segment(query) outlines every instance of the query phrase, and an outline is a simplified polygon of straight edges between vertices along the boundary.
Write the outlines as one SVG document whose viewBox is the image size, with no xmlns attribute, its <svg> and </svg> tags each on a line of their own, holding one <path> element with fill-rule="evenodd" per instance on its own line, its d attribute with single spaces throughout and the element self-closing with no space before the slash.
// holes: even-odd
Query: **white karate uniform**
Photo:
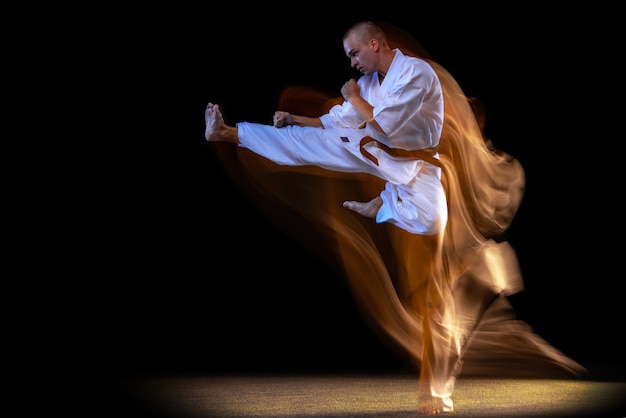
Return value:
<svg viewBox="0 0 626 418">
<path fill-rule="evenodd" d="M 405 55 L 397 48 L 393 61 L 382 83 L 378 80 L 378 72 L 360 77 L 361 96 L 374 107 L 373 114 L 377 123 L 388 135 L 383 134 L 368 125 L 359 130 L 364 120 L 349 102 L 334 106 L 328 113 L 320 117 L 325 129 L 309 127 L 287 126 L 282 128 L 247 122 L 238 123 L 239 145 L 282 165 L 313 165 L 335 171 L 369 173 L 387 181 L 385 189 L 381 194 L 383 204 L 376 216 L 377 223 L 388 222 L 415 234 L 432 235 L 442 231 L 447 222 L 447 208 L 445 194 L 441 181 L 441 168 L 414 158 L 400 158 L 392 156 L 372 142 L 363 147 L 378 160 L 378 166 L 361 153 L 360 142 L 363 137 L 368 136 L 391 148 L 414 150 L 437 147 L 441 134 L 444 117 L 444 106 L 441 86 L 433 68 L 424 60 Z"/>
</svg>

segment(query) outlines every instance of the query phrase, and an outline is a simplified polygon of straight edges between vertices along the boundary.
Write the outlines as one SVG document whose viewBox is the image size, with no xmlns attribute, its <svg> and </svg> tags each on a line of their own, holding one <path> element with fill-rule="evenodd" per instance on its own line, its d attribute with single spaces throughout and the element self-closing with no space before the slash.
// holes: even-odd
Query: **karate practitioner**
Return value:
<svg viewBox="0 0 626 418">
<path fill-rule="evenodd" d="M 318 187 L 318 196 L 299 195 L 300 200 L 289 203 L 305 216 L 328 227 L 342 267 L 357 302 L 374 329 L 419 368 L 418 413 L 433 414 L 455 410 L 451 397 L 469 343 L 501 353 L 512 352 L 511 357 L 537 358 L 575 375 L 585 369 L 547 344 L 514 316 L 503 295 L 514 293 L 522 288 L 514 253 L 508 245 L 491 239 L 507 229 L 518 207 L 524 187 L 523 171 L 517 161 L 505 154 L 488 149 L 466 97 L 449 73 L 432 61 L 405 54 L 400 48 L 391 48 L 381 27 L 371 22 L 359 22 L 345 33 L 342 45 L 351 65 L 364 74 L 357 80 L 348 80 L 340 90 L 345 101 L 319 117 L 298 116 L 282 110 L 274 113 L 273 125 L 242 122 L 227 126 L 218 104 L 209 103 L 205 112 L 205 139 L 210 142 L 231 142 L 282 167 L 316 167 L 330 171 L 323 180 L 305 179 Z M 343 200 L 343 207 L 376 221 L 381 229 L 373 232 L 336 210 L 334 197 L 355 190 L 332 182 L 333 173 L 362 173 L 378 178 L 376 194 L 364 200 Z M 250 180 L 277 192 L 287 200 L 292 198 L 262 176 L 252 175 Z M 483 339 L 479 326 L 484 315 L 491 327 Z M 266 170 L 263 165 L 242 156 L 252 170 Z M 477 358 L 490 354 L 481 350 Z"/>
</svg>

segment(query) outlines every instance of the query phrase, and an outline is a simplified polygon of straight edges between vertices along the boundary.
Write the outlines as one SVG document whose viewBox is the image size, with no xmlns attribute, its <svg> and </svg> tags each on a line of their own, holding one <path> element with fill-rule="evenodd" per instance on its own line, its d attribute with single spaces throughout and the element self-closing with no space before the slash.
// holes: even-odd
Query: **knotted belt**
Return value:
<svg viewBox="0 0 626 418">
<path fill-rule="evenodd" d="M 394 157 L 419 159 L 427 162 L 439 167 L 442 167 L 441 162 L 433 156 L 437 153 L 437 148 L 430 148 L 415 150 L 407 150 L 396 148 L 391 148 L 371 137 L 367 136 L 360 141 L 360 151 L 362 154 L 376 165 L 378 165 L 378 159 L 375 157 L 364 148 L 365 145 L 371 142 L 376 142 L 378 147 Z"/>
</svg>

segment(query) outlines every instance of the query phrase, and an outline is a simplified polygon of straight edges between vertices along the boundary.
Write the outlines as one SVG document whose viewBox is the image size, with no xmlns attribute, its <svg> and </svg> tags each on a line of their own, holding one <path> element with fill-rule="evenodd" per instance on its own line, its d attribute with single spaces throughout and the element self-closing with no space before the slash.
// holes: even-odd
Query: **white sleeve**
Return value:
<svg viewBox="0 0 626 418">
<path fill-rule="evenodd" d="M 345 101 L 342 105 L 334 105 L 327 114 L 320 116 L 322 123 L 325 128 L 358 128 L 363 121 L 363 119 L 353 106 L 349 102 Z"/>
</svg>

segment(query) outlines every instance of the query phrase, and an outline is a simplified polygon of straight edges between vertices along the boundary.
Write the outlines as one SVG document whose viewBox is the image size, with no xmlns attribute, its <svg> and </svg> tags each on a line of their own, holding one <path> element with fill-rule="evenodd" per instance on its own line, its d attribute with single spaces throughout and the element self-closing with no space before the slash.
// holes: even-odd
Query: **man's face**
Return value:
<svg viewBox="0 0 626 418">
<path fill-rule="evenodd" d="M 350 65 L 359 71 L 364 74 L 370 74 L 376 71 L 375 67 L 376 55 L 374 51 L 372 42 L 364 43 L 357 40 L 353 35 L 349 35 L 344 42 L 344 50 L 347 56 L 350 60 Z"/>
</svg>

